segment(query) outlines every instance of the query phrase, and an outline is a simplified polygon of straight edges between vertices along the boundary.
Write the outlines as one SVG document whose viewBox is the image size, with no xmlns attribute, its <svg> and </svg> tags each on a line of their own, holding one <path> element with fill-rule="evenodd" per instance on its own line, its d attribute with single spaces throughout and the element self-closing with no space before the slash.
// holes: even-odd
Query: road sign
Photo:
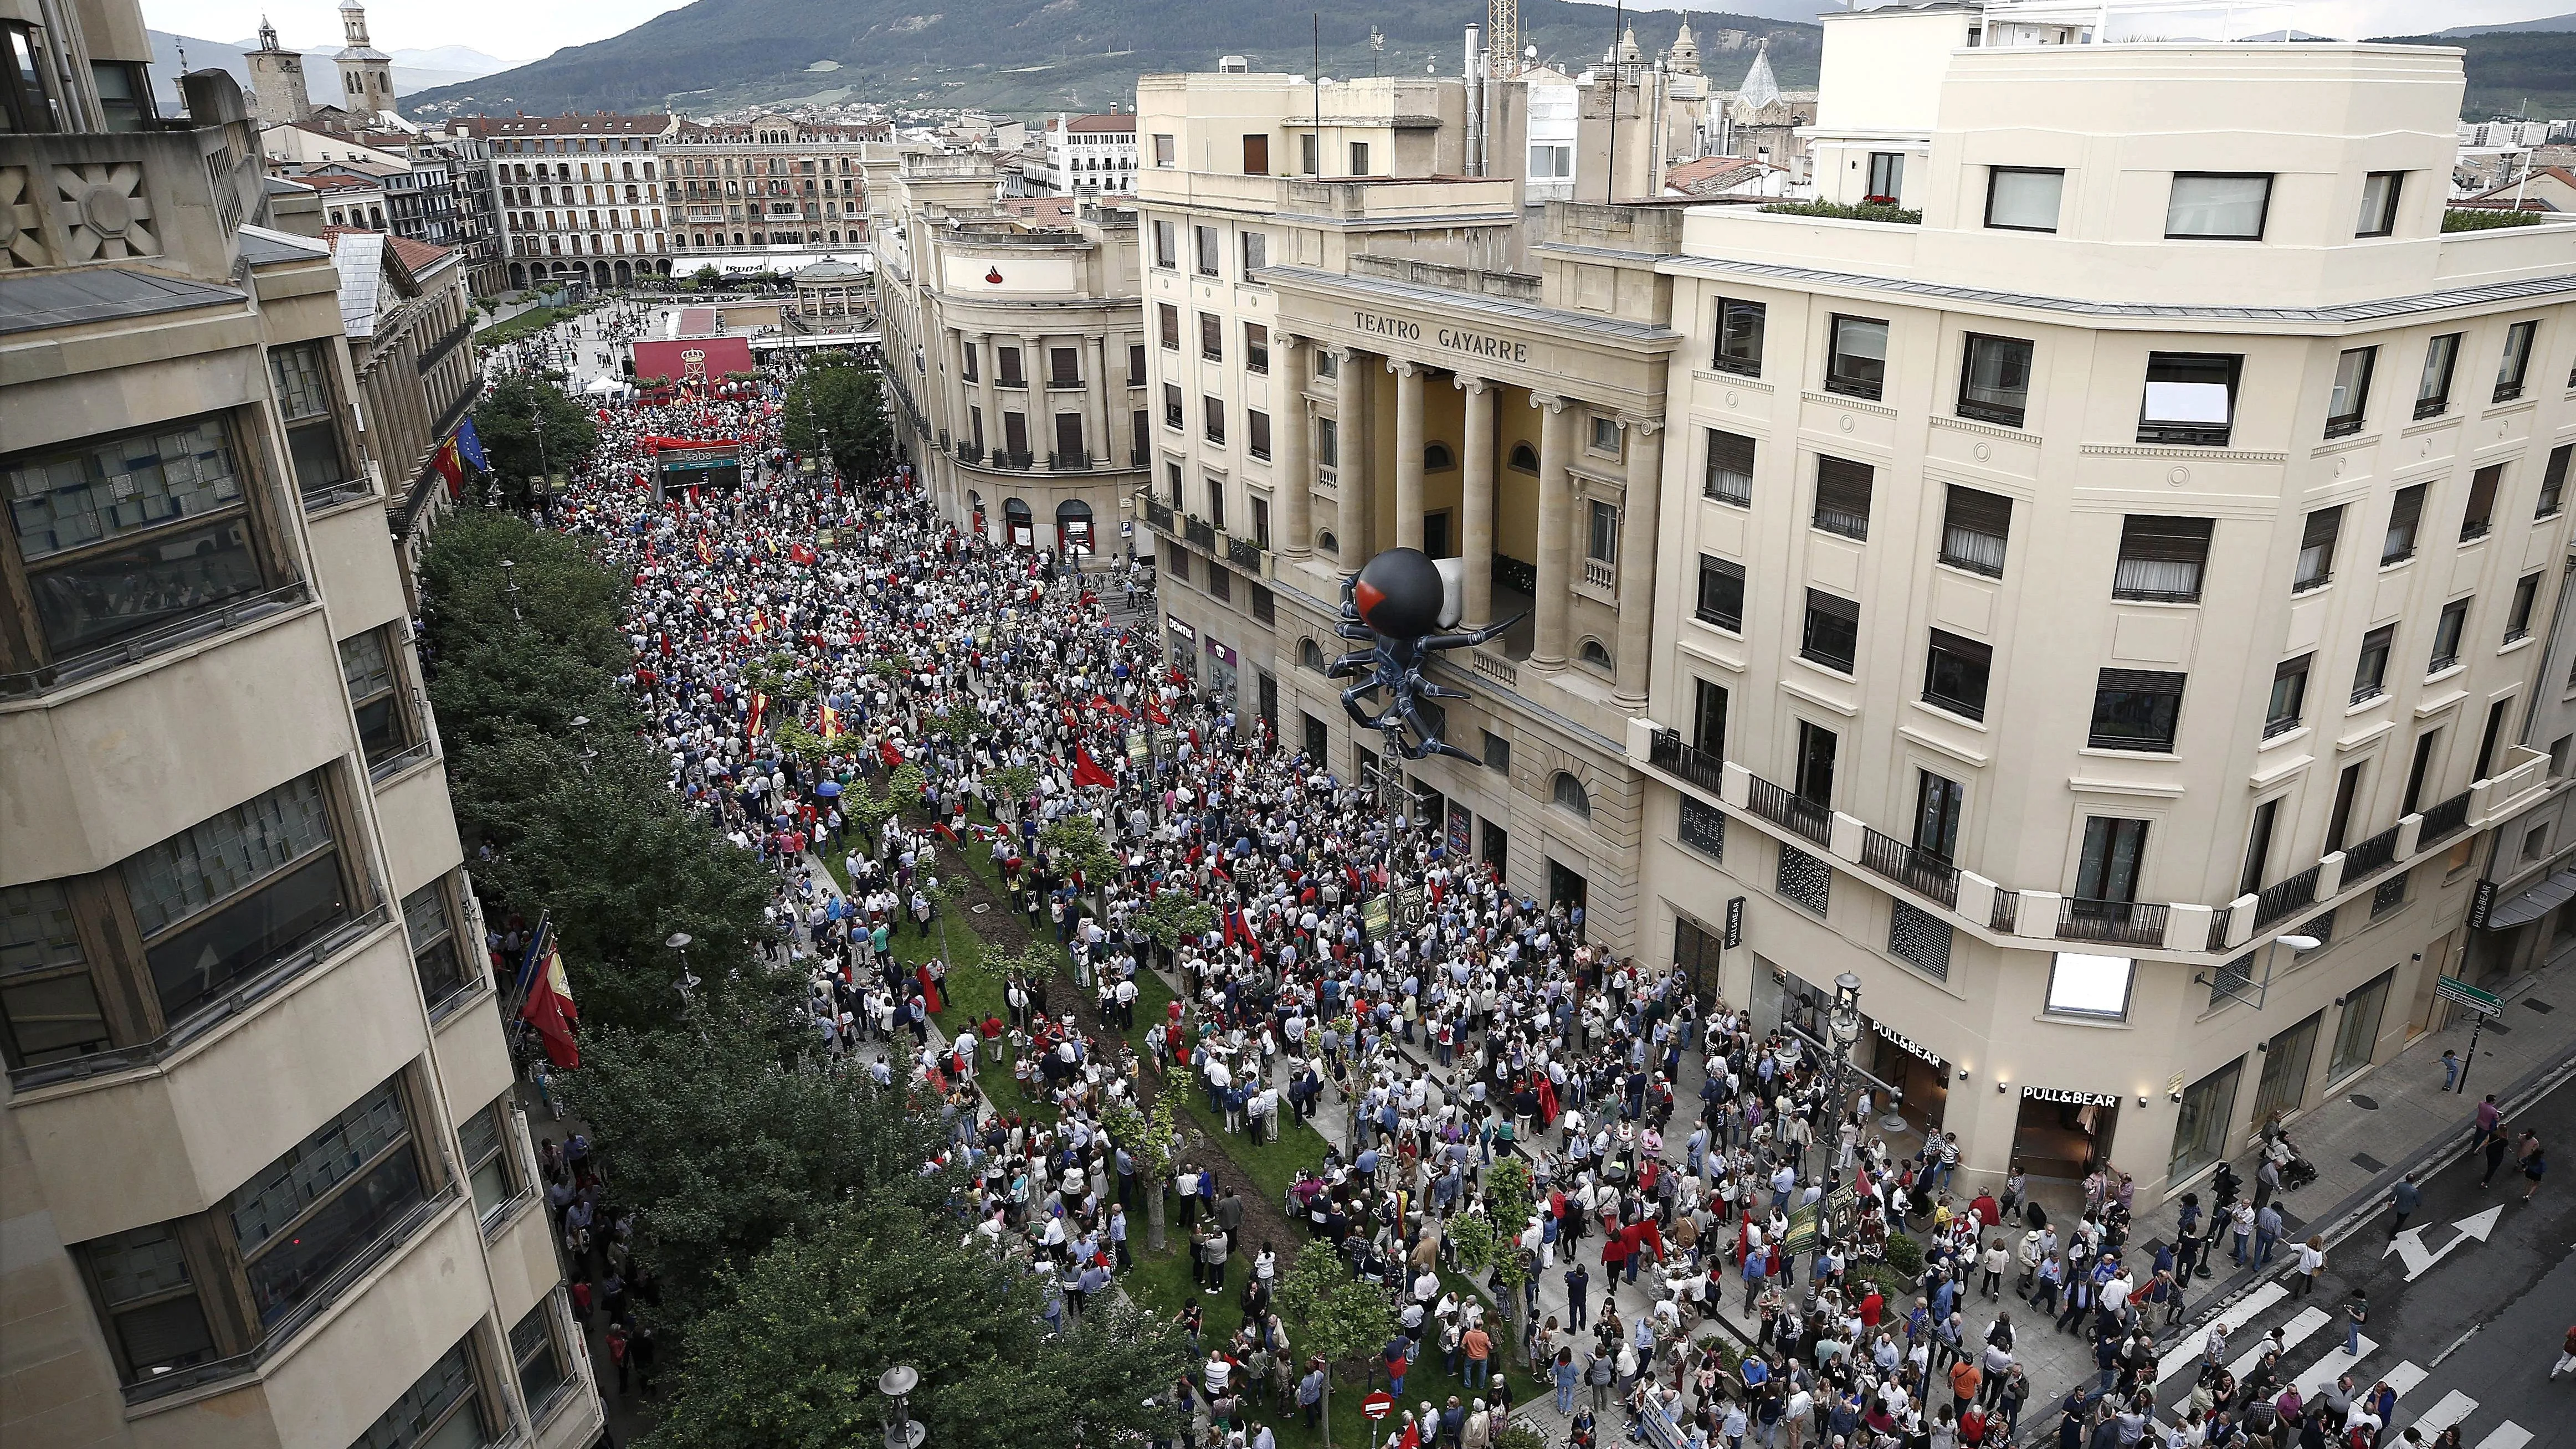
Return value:
<svg viewBox="0 0 2576 1449">
<path fill-rule="evenodd" d="M 1393 1411 L 1394 1399 L 1388 1391 L 1380 1390 L 1369 1394 L 1361 1401 L 1360 1410 L 1364 1417 L 1374 1421 L 1385 1418 Z"/>
<path fill-rule="evenodd" d="M 2455 1222 L 2458 1233 L 2439 1250 L 2428 1250 L 2423 1243 L 2424 1227 L 2409 1228 L 2397 1234 L 2383 1253 L 2383 1257 L 2393 1254 L 2400 1256 L 2407 1269 L 2406 1281 L 2413 1281 L 2455 1250 L 2472 1239 L 2482 1242 L 2488 1239 L 2500 1218 L 2503 1208 L 2499 1205 Z"/>
<path fill-rule="evenodd" d="M 2437 978 L 2436 991 L 2439 997 L 2484 1016 L 2493 1016 L 2501 1013 L 2501 1000 L 2493 994 L 2471 985 L 2457 978 L 2444 976 Z"/>
</svg>

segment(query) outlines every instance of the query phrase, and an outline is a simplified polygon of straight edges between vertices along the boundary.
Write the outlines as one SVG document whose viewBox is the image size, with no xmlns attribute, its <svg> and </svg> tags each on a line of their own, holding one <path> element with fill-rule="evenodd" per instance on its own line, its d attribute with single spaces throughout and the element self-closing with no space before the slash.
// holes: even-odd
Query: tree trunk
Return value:
<svg viewBox="0 0 2576 1449">
<path fill-rule="evenodd" d="M 1164 1198 L 1168 1173 L 1157 1174 L 1148 1199 L 1148 1245 L 1153 1252 L 1160 1253 L 1166 1249 L 1166 1216 Z"/>
<path fill-rule="evenodd" d="M 1330 1381 L 1331 1376 L 1328 1364 L 1325 1371 L 1325 1382 L 1320 1399 L 1322 1442 L 1326 1449 L 1330 1449 L 1331 1444 L 1330 1401 L 1331 1396 Z"/>
</svg>

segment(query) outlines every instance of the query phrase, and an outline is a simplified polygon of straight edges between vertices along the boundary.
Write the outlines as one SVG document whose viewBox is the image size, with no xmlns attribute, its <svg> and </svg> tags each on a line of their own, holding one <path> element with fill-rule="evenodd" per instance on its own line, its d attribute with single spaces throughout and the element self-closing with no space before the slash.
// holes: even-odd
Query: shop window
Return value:
<svg viewBox="0 0 2576 1449">
<path fill-rule="evenodd" d="M 2227 1155 L 2235 1101 L 2242 1073 L 2242 1058 L 2231 1061 L 2186 1088 L 2181 1095 L 2169 1160 L 2168 1183 L 2178 1183 Z"/>
</svg>

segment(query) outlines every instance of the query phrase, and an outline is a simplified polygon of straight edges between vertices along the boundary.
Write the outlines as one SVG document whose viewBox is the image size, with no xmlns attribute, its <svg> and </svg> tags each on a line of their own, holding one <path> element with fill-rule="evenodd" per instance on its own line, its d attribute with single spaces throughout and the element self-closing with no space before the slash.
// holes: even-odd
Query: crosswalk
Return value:
<svg viewBox="0 0 2576 1449">
<path fill-rule="evenodd" d="M 2475 1398 L 2453 1389 L 2420 1414 L 2409 1416 L 2406 1399 L 2430 1378 L 2431 1370 L 2406 1359 L 2384 1368 L 2372 1360 L 2382 1345 L 2365 1334 L 2355 1344 L 2329 1333 L 2316 1346 L 2323 1351 L 2294 1374 L 2283 1373 L 2303 1399 L 2311 1398 L 2349 1372 L 2358 1392 L 2370 1392 L 2383 1383 L 2397 1395 L 2399 1406 L 2390 1436 L 2413 1427 L 2428 1446 L 2443 1431 L 2460 1426 L 2467 1449 L 2526 1449 L 2534 1433 L 2507 1419 L 2485 1428 L 2482 1437 L 2470 1438 L 2470 1422 L 2479 1406 Z M 2257 1367 L 2265 1351 L 2278 1347 L 2286 1367 L 2300 1349 L 2336 1323 L 2335 1315 L 2319 1306 L 2305 1305 L 2277 1326 L 2277 1344 L 2270 1332 L 2248 1344 L 2238 1335 L 2287 1299 L 2286 1289 L 2276 1280 L 2263 1283 L 2219 1316 L 2231 1337 L 2229 1371 L 2240 1380 Z M 2176 1378 L 2195 1375 L 2204 1353 L 2209 1324 L 2161 1356 L 2156 1377 L 2160 1389 Z"/>
</svg>

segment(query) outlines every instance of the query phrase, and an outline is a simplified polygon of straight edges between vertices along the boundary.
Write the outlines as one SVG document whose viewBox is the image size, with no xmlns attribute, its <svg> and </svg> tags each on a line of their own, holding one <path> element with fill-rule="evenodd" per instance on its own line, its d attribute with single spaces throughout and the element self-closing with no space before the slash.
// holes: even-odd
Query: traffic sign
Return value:
<svg viewBox="0 0 2576 1449">
<path fill-rule="evenodd" d="M 1387 1417 L 1393 1411 L 1394 1399 L 1388 1391 L 1380 1390 L 1369 1394 L 1361 1401 L 1360 1412 L 1367 1418 L 1374 1421 Z"/>
<path fill-rule="evenodd" d="M 2494 995 L 2457 978 L 2443 976 L 2437 978 L 2436 991 L 2439 997 L 2484 1016 L 2493 1016 L 2501 1013 L 2501 1000 Z"/>
</svg>

